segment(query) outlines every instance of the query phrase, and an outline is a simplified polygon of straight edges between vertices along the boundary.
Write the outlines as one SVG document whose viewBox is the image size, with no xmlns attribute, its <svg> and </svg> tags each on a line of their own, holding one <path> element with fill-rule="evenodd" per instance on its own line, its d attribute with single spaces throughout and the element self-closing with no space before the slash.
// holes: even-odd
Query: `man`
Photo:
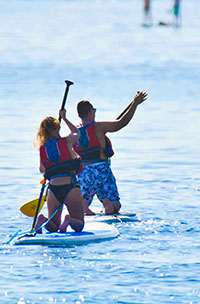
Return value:
<svg viewBox="0 0 200 304">
<path fill-rule="evenodd" d="M 152 25 L 152 21 L 151 8 L 150 0 L 144 0 L 144 25 L 148 26 Z"/>
<path fill-rule="evenodd" d="M 114 154 L 111 143 L 106 134 L 109 132 L 116 132 L 126 126 L 132 118 L 138 105 L 147 99 L 147 95 L 146 92 L 138 92 L 135 96 L 130 106 L 125 113 L 119 120 L 109 121 L 105 121 L 95 122 L 95 114 L 96 110 L 89 101 L 83 100 L 78 103 L 77 108 L 78 114 L 82 121 L 82 124 L 78 128 L 80 132 L 80 138 L 74 146 L 75 151 L 82 157 L 83 172 L 79 176 L 79 181 L 83 198 L 84 210 L 87 215 L 93 215 L 94 213 L 89 207 L 92 202 L 94 195 L 96 194 L 98 198 L 102 203 L 105 209 L 105 214 L 110 214 L 117 213 L 121 206 L 115 178 L 110 167 L 109 158 Z"/>
</svg>

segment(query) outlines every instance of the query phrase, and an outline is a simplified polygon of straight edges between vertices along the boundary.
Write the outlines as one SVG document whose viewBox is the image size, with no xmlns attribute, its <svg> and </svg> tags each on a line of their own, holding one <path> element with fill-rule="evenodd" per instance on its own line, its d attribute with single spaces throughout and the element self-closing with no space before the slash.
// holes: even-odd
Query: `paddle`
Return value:
<svg viewBox="0 0 200 304">
<path fill-rule="evenodd" d="M 42 187 L 40 193 L 39 199 L 37 205 L 37 207 L 33 222 L 32 226 L 32 230 L 34 230 L 34 228 L 37 218 L 38 215 L 40 210 L 41 210 L 40 206 L 41 206 L 42 199 L 44 191 L 46 184 L 46 178 L 45 178 L 42 184 Z M 65 106 L 66 102 L 69 89 L 70 85 L 71 85 L 74 83 L 68 80 L 65 80 L 66 86 L 66 87 L 62 103 L 61 108 L 61 110 L 63 110 Z M 59 116 L 59 122 L 61 122 L 61 116 Z"/>
<path fill-rule="evenodd" d="M 127 111 L 130 107 L 132 103 L 132 101 L 123 111 L 116 119 L 117 120 L 119 120 Z M 136 92 L 139 93 L 139 91 Z"/>
<path fill-rule="evenodd" d="M 36 199 L 35 199 L 31 201 L 26 203 L 20 207 L 20 211 L 25 215 L 29 217 L 34 217 L 36 213 L 36 211 L 38 204 L 39 198 L 38 198 Z M 44 205 L 45 203 L 45 197 L 47 196 L 43 195 L 42 198 L 40 205 L 39 211 L 40 213 L 40 211 Z"/>
<path fill-rule="evenodd" d="M 29 216 L 34 216 L 34 218 L 32 226 L 32 230 L 34 230 L 34 228 L 39 212 L 44 204 L 44 191 L 46 184 L 46 179 L 44 179 L 42 183 L 42 187 L 40 193 L 39 199 L 33 200 L 31 202 L 27 203 L 20 208 L 21 211 L 25 214 Z M 73 85 L 73 82 L 66 80 L 65 79 L 66 87 L 62 103 L 61 108 L 62 109 L 64 109 L 66 102 L 69 89 L 70 85 Z M 59 120 L 61 123 L 61 116 L 59 116 Z M 35 211 L 32 211 L 36 209 L 36 213 Z M 30 215 L 33 214 L 35 215 Z M 37 205 L 37 209 L 36 207 Z M 30 211 L 31 209 L 31 213 Z"/>
<path fill-rule="evenodd" d="M 132 101 L 123 111 L 116 119 L 117 120 L 119 120 L 127 111 L 130 107 L 132 103 Z"/>
<path fill-rule="evenodd" d="M 38 203 L 39 199 L 38 198 L 36 199 L 31 201 L 21 206 L 20 211 L 25 215 L 30 217 L 34 217 L 35 216 Z M 132 103 L 132 101 L 123 111 L 116 119 L 117 120 L 119 120 L 127 111 L 130 107 Z M 41 210 L 45 202 L 45 196 L 43 196 L 41 200 L 39 211 Z M 64 95 L 63 101 L 65 100 L 67 96 L 64 96 L 66 95 L 67 95 L 66 90 Z M 62 109 L 64 108 L 62 103 Z M 59 122 L 61 118 L 59 116 Z M 72 82 L 71 84 L 73 84 Z"/>
</svg>

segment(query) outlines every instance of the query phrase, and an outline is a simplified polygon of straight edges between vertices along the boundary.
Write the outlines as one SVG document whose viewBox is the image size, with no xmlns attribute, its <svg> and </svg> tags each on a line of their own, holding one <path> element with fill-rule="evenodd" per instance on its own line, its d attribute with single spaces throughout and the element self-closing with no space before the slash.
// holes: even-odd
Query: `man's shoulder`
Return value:
<svg viewBox="0 0 200 304">
<path fill-rule="evenodd" d="M 108 132 L 112 132 L 115 125 L 115 122 L 113 121 L 98 121 L 100 122 L 96 122 L 95 128 L 97 129 L 95 130 L 99 130 L 102 133 L 104 134 Z"/>
<path fill-rule="evenodd" d="M 103 129 L 105 127 L 106 123 L 105 121 L 95 121 L 94 126 L 95 124 L 95 128 Z"/>
</svg>

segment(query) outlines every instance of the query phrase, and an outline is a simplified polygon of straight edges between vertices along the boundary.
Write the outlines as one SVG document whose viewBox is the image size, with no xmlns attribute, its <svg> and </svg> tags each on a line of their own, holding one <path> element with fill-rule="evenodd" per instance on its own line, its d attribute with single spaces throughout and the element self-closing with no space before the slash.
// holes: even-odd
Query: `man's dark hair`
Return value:
<svg viewBox="0 0 200 304">
<path fill-rule="evenodd" d="M 93 108 L 92 104 L 88 101 L 87 100 L 84 100 L 80 101 L 77 105 L 77 111 L 80 118 L 82 118 L 88 115 L 88 114 Z"/>
</svg>

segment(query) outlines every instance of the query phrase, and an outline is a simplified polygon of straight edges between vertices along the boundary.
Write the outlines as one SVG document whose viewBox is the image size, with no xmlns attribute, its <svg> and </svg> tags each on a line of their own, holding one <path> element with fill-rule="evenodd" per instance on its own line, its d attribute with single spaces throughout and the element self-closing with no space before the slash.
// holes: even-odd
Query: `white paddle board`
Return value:
<svg viewBox="0 0 200 304">
<path fill-rule="evenodd" d="M 57 246 L 61 246 L 78 245 L 93 242 L 105 240 L 109 239 L 113 239 L 119 235 L 119 231 L 113 225 L 109 225 L 105 223 L 93 222 L 89 222 L 91 223 L 86 223 L 82 232 L 75 232 L 69 227 L 67 233 L 50 233 L 36 234 L 35 236 L 31 235 L 17 236 L 11 241 L 11 245 L 42 245 Z"/>
<path fill-rule="evenodd" d="M 127 212 L 122 212 L 124 211 L 114 214 L 110 215 L 106 215 L 102 210 L 96 208 L 96 209 L 92 210 L 95 212 L 95 215 L 86 215 L 85 217 L 85 221 L 88 222 L 94 221 L 101 222 L 113 223 L 122 222 L 134 222 L 139 221 L 137 218 L 135 213 Z"/>
</svg>

